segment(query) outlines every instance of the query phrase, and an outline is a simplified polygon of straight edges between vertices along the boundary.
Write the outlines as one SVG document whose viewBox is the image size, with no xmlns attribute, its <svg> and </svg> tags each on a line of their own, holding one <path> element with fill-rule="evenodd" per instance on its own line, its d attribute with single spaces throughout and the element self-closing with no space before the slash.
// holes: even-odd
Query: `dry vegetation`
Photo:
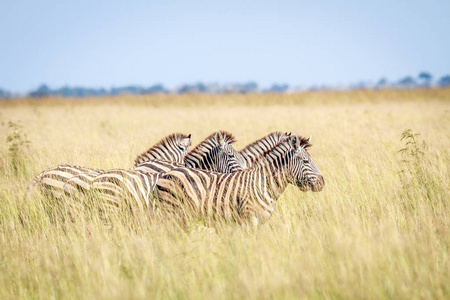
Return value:
<svg viewBox="0 0 450 300">
<path fill-rule="evenodd" d="M 107 298 L 181 298 L 204 299 L 243 298 L 340 298 L 448 299 L 450 295 L 450 202 L 450 89 L 422 91 L 370 91 L 289 95 L 207 95 L 124 97 L 107 99 L 69 100 L 53 99 L 0 102 L 0 299 L 31 298 Z M 305 136 L 313 135 L 311 154 L 325 178 L 326 186 L 321 193 L 303 193 L 291 187 L 282 195 L 271 221 L 254 231 L 231 224 L 218 223 L 213 230 L 197 222 L 184 229 L 169 221 L 162 224 L 147 219 L 145 215 L 119 215 L 106 226 L 94 214 L 75 216 L 73 220 L 66 218 L 67 211 L 54 209 L 48 199 L 36 196 L 28 200 L 24 198 L 26 185 L 39 171 L 58 164 L 68 163 L 101 168 L 130 167 L 137 155 L 171 132 L 191 133 L 195 144 L 218 128 L 234 132 L 238 139 L 237 149 L 273 131 L 291 131 Z M 416 136 L 401 136 L 409 127 Z M 407 147 L 403 155 L 398 151 Z"/>
</svg>

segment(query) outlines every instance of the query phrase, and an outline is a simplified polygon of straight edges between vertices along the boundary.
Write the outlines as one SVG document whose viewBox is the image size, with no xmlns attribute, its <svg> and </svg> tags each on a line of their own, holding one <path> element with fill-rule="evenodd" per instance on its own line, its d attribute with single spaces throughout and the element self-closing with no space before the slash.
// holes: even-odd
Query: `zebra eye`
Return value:
<svg viewBox="0 0 450 300">
<path fill-rule="evenodd" d="M 309 160 L 307 159 L 303 159 L 303 163 L 305 163 L 305 164 L 309 162 Z"/>
</svg>

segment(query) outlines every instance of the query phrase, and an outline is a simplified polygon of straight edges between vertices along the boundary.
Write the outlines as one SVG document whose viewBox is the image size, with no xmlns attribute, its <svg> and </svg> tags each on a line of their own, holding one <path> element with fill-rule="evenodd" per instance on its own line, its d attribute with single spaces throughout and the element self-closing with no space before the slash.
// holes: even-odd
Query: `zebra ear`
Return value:
<svg viewBox="0 0 450 300">
<path fill-rule="evenodd" d="M 298 150 L 300 147 L 300 142 L 299 138 L 295 135 L 293 135 L 290 140 L 290 143 L 294 150 Z"/>
<path fill-rule="evenodd" d="M 217 143 L 222 145 L 224 144 L 224 140 L 223 136 L 220 131 L 217 131 L 214 137 L 216 138 L 214 139 L 218 142 Z"/>
<path fill-rule="evenodd" d="M 312 135 L 311 135 L 308 140 L 308 145 L 311 141 L 312 137 Z"/>
<path fill-rule="evenodd" d="M 185 145 L 186 149 L 190 146 L 191 142 L 191 135 L 190 133 L 187 137 L 182 140 L 182 143 Z"/>
</svg>

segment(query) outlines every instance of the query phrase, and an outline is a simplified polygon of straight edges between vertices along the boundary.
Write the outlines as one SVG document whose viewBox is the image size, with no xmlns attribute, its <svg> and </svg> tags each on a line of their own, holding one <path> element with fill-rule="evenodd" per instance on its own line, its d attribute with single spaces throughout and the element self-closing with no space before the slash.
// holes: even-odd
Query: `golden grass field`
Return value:
<svg viewBox="0 0 450 300">
<path fill-rule="evenodd" d="M 320 92 L 286 95 L 179 95 L 123 96 L 112 98 L 71 100 L 51 99 L 6 101 L 0 103 L 0 299 L 159 299 L 274 299 L 289 298 L 394 299 L 450 299 L 450 89 L 432 90 L 392 91 Z M 310 152 L 327 183 L 321 193 L 302 192 L 291 186 L 280 198 L 272 218 L 257 230 L 219 222 L 214 228 L 205 228 L 200 221 L 183 228 L 172 222 L 159 223 L 147 219 L 145 214 L 118 216 L 107 225 L 94 215 L 80 216 L 71 220 L 56 212 L 47 199 L 41 196 L 25 197 L 26 186 L 37 173 L 52 166 L 68 163 L 105 169 L 131 167 L 136 156 L 171 132 L 191 133 L 193 146 L 218 128 L 230 131 L 237 137 L 236 150 L 273 131 L 287 131 L 306 136 L 313 135 Z M 408 145 L 409 149 L 418 149 L 424 153 L 402 156 L 400 152 L 407 140 L 399 140 L 406 128 L 417 134 L 417 145 Z M 10 121 L 21 125 L 16 134 L 8 125 Z M 30 141 L 29 148 L 19 142 L 26 139 Z"/>
</svg>

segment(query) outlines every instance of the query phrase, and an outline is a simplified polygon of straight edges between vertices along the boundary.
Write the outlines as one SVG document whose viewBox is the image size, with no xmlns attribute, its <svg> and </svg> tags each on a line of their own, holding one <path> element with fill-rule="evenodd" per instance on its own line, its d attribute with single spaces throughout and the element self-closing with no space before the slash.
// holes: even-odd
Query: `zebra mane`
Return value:
<svg viewBox="0 0 450 300">
<path fill-rule="evenodd" d="M 289 136 L 288 138 L 284 139 L 280 139 L 272 148 L 268 149 L 263 152 L 254 160 L 252 169 L 258 168 L 264 166 L 267 161 L 267 157 L 270 156 L 273 160 L 274 156 L 278 156 L 274 153 L 277 152 L 280 154 L 281 147 L 286 143 L 288 143 L 293 136 Z M 310 147 L 312 146 L 309 142 L 309 138 L 306 138 L 301 136 L 297 136 L 299 140 L 300 144 L 300 146 L 304 148 L 305 150 Z M 276 155 L 271 155 L 271 154 L 275 154 Z"/>
<path fill-rule="evenodd" d="M 161 159 L 161 150 L 165 153 L 168 148 L 172 148 L 172 145 L 177 145 L 181 143 L 183 139 L 190 138 L 191 134 L 187 135 L 180 133 L 173 133 L 168 136 L 163 138 L 157 143 L 146 151 L 139 155 L 135 160 L 135 166 L 144 162 L 148 161 L 152 159 Z"/>
<path fill-rule="evenodd" d="M 291 133 L 273 132 L 260 139 L 255 141 L 247 146 L 239 152 L 244 158 L 247 163 L 247 167 L 251 167 L 258 159 L 259 157 L 263 157 L 270 151 L 275 147 L 276 147 L 278 143 L 286 140 L 290 138 Z"/>
<path fill-rule="evenodd" d="M 236 141 L 235 137 L 230 133 L 226 131 L 222 130 L 215 132 L 210 135 L 201 142 L 185 156 L 185 162 L 197 158 L 205 159 L 210 153 L 212 149 L 219 145 L 216 140 L 215 137 L 218 132 L 222 135 L 223 142 L 227 144 L 231 144 Z"/>
<path fill-rule="evenodd" d="M 291 133 L 285 132 L 287 133 L 277 132 L 272 132 L 264 137 L 249 144 L 246 147 L 239 151 L 241 153 L 251 151 L 251 149 L 256 149 L 256 152 L 259 144 L 264 143 L 271 142 L 269 141 L 274 140 L 278 142 L 283 140 L 286 139 L 291 136 Z"/>
<path fill-rule="evenodd" d="M 255 159 L 253 163 L 253 167 L 249 169 L 252 169 L 264 166 L 267 161 L 267 156 L 277 151 L 279 151 L 283 144 L 288 142 L 289 141 L 291 137 L 288 138 L 283 140 L 279 140 L 272 148 L 268 149 L 267 149 L 259 155 L 255 157 Z"/>
</svg>

